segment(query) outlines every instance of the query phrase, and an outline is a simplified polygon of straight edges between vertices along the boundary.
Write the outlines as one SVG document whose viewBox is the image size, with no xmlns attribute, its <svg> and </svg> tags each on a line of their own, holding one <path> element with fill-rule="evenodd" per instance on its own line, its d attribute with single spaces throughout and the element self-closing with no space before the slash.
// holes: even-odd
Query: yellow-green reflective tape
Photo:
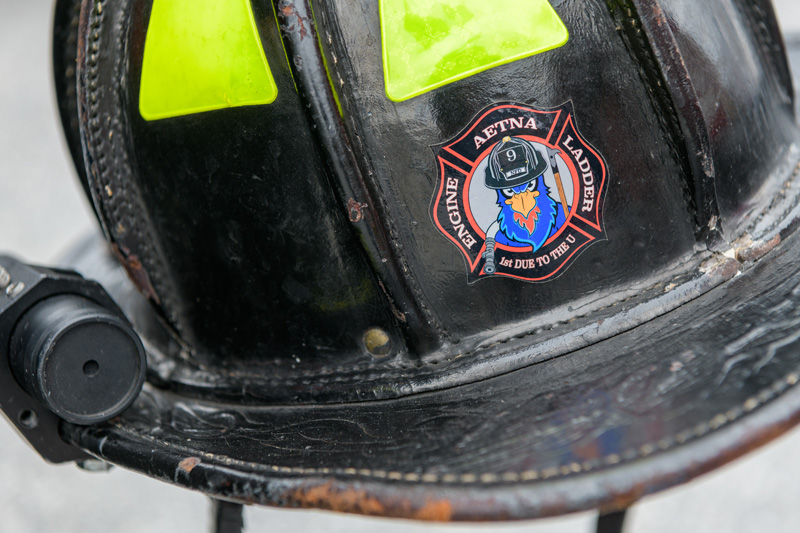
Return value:
<svg viewBox="0 0 800 533">
<path fill-rule="evenodd" d="M 380 0 L 380 14 L 383 49 L 383 65 L 387 96 L 394 101 L 402 101 L 494 67 L 562 46 L 568 41 L 568 30 L 547 0 Z"/>
<path fill-rule="evenodd" d="M 187 115 L 222 108 L 272 103 L 276 99 L 278 91 L 264 53 L 249 0 L 154 0 L 146 38 L 141 78 L 139 108 L 143 119 L 154 120 Z"/>
</svg>

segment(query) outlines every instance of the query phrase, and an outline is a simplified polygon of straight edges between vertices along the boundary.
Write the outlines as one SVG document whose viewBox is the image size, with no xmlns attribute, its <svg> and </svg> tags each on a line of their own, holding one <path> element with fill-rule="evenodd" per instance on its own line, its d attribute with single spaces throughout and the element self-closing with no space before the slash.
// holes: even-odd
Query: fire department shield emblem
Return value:
<svg viewBox="0 0 800 533">
<path fill-rule="evenodd" d="M 495 104 L 481 112 L 453 139 L 433 148 L 437 161 L 439 179 L 432 202 L 431 215 L 435 226 L 465 255 L 469 284 L 486 277 L 502 276 L 533 282 L 543 282 L 558 276 L 591 244 L 606 239 L 603 223 L 603 204 L 607 181 L 607 166 L 602 156 L 579 134 L 570 101 L 555 109 L 540 110 L 518 103 Z"/>
</svg>

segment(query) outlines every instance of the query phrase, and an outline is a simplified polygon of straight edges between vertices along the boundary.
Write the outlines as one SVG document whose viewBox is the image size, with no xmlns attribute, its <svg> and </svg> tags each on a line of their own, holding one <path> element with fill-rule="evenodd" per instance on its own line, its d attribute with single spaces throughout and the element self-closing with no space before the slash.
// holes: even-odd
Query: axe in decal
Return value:
<svg viewBox="0 0 800 533">
<path fill-rule="evenodd" d="M 568 217 L 569 213 L 565 195 L 555 156 L 561 153 L 561 149 L 547 147 L 547 152 L 549 156 L 551 166 L 557 186 L 560 201 L 564 211 L 565 219 Z"/>
</svg>

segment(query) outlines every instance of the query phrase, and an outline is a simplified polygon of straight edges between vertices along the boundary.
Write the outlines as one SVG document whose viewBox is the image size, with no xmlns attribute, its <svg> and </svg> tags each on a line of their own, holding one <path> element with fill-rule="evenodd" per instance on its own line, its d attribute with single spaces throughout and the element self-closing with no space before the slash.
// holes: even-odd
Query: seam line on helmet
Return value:
<svg viewBox="0 0 800 533">
<path fill-rule="evenodd" d="M 680 122 L 673 98 L 668 89 L 668 83 L 655 57 L 652 45 L 642 30 L 642 22 L 631 0 L 618 0 L 614 2 L 607 2 L 611 16 L 616 24 L 618 34 L 642 81 L 648 89 L 647 97 L 667 142 L 668 150 L 681 174 L 679 178 L 679 187 L 686 204 L 688 213 L 694 222 L 696 232 L 701 229 L 700 210 L 693 192 L 694 177 L 689 160 L 689 156 L 686 145 L 678 140 L 682 137 Z"/>
<path fill-rule="evenodd" d="M 388 203 L 383 195 L 375 195 L 374 201 L 380 204 L 380 208 L 384 215 L 385 225 L 389 239 L 395 250 L 395 256 L 402 269 L 399 273 L 405 280 L 415 296 L 417 304 L 438 333 L 448 339 L 453 339 L 446 327 L 426 304 L 426 299 L 403 254 L 403 246 L 399 239 L 393 217 Z M 348 60 L 347 54 L 339 53 L 339 61 L 327 63 L 334 71 L 341 87 L 345 83 L 340 70 L 341 64 Z M 380 189 L 374 178 L 375 174 L 374 169 L 369 162 L 365 162 L 368 168 L 363 180 L 370 181 L 374 188 Z M 328 14 L 326 9 L 319 9 L 319 16 L 323 27 L 332 26 L 338 31 L 338 27 L 328 21 Z M 340 97 L 340 103 L 352 106 L 350 100 L 355 91 L 342 91 Z M 360 135 L 353 135 L 357 143 L 361 154 L 366 152 Z M 320 39 L 320 49 L 321 55 L 325 55 L 326 49 Z"/>
<path fill-rule="evenodd" d="M 599 308 L 592 309 L 564 320 L 554 322 L 531 331 L 494 342 L 490 345 L 480 346 L 472 350 L 446 358 L 423 362 L 421 366 L 411 368 L 412 372 L 446 362 L 452 362 L 460 358 L 469 356 L 479 351 L 541 334 L 541 330 L 548 331 L 586 317 L 621 305 L 652 291 L 681 279 L 692 276 L 693 272 L 684 272 L 664 281 L 657 282 L 623 299 Z M 355 366 L 351 365 L 336 367 L 327 371 L 311 373 L 302 373 L 300 378 L 275 378 L 264 381 L 285 384 L 290 383 L 315 384 L 326 383 L 326 381 L 320 381 L 315 378 L 336 376 L 342 379 L 369 379 L 373 376 L 366 374 L 356 374 L 341 372 L 345 370 L 358 371 L 373 369 L 378 372 L 386 368 L 365 365 Z M 242 373 L 222 368 L 211 367 L 195 362 L 193 364 L 197 369 L 218 374 L 222 374 L 232 378 L 247 378 L 252 380 L 253 376 L 248 373 Z M 689 256 L 683 261 L 677 264 L 677 267 L 699 260 L 703 253 L 696 253 Z M 441 372 L 442 367 L 438 367 L 437 372 Z"/>
<path fill-rule="evenodd" d="M 798 372 L 793 371 L 773 383 L 742 403 L 697 424 L 693 427 L 679 432 L 673 437 L 668 437 L 617 453 L 581 462 L 574 462 L 542 468 L 518 471 L 463 473 L 405 472 L 367 469 L 363 468 L 293 467 L 238 460 L 225 455 L 193 450 L 186 446 L 170 442 L 125 426 L 119 420 L 111 424 L 120 432 L 173 449 L 178 453 L 187 453 L 189 457 L 196 457 L 227 466 L 235 466 L 261 471 L 286 474 L 317 475 L 335 475 L 340 476 L 383 479 L 428 484 L 470 484 L 487 485 L 512 482 L 543 480 L 564 477 L 649 456 L 659 451 L 663 451 L 703 436 L 726 425 L 772 400 L 776 395 L 797 384 L 800 379 Z"/>
<path fill-rule="evenodd" d="M 794 169 L 791 175 L 779 192 L 773 196 L 772 200 L 769 205 L 765 208 L 761 212 L 752 223 L 748 225 L 744 233 L 750 233 L 768 214 L 772 214 L 772 210 L 776 208 L 779 201 L 785 198 L 789 188 L 797 183 L 797 179 L 800 174 L 800 161 L 794 164 Z M 768 228 L 763 231 L 764 235 L 768 235 L 783 222 L 788 214 L 800 204 L 800 194 L 795 194 L 790 205 L 784 208 L 777 216 L 775 221 Z"/>
<path fill-rule="evenodd" d="M 131 179 L 125 179 L 119 174 L 131 175 L 127 148 L 119 144 L 124 137 L 121 124 L 119 104 L 112 106 L 113 116 L 106 117 L 105 126 L 101 120 L 99 89 L 101 88 L 98 57 L 106 19 L 103 9 L 103 1 L 96 1 L 89 14 L 88 57 L 84 60 L 87 68 L 85 90 L 87 95 L 88 123 L 86 128 L 87 150 L 96 163 L 89 175 L 95 198 L 102 198 L 104 193 L 111 189 L 113 196 L 109 194 L 107 200 L 94 202 L 102 213 L 101 224 L 110 242 L 117 245 L 123 258 L 132 262 L 136 259 L 143 265 L 144 274 L 152 283 L 150 298 L 154 300 L 167 316 L 171 325 L 178 328 L 179 324 L 176 318 L 176 305 L 164 277 L 166 270 L 161 260 L 154 239 L 147 238 L 141 226 L 150 227 L 144 215 L 136 217 L 136 212 L 145 213 L 140 195 L 130 187 Z M 123 237 L 130 230 L 137 245 L 138 258 L 131 255 Z M 114 44 L 118 49 L 123 47 L 129 23 L 126 19 L 124 32 L 113 26 L 118 33 Z M 124 61 L 118 59 L 113 66 L 114 75 L 121 75 L 125 68 Z M 111 160 L 116 171 L 111 173 L 106 160 Z M 127 7 L 122 5 L 121 10 L 126 13 Z M 132 227 L 125 228 L 123 221 Z M 103 134 L 108 129 L 107 139 Z"/>
</svg>

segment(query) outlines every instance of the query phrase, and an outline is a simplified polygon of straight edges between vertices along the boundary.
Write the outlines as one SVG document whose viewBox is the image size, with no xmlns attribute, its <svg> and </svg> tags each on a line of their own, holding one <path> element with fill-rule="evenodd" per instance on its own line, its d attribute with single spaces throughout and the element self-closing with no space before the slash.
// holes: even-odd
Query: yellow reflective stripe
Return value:
<svg viewBox="0 0 800 533">
<path fill-rule="evenodd" d="M 142 117 L 149 121 L 192 114 L 222 108 L 272 103 L 276 99 L 278 91 L 264 53 L 249 0 L 154 0 L 146 38 L 140 88 L 139 108 Z"/>
<path fill-rule="evenodd" d="M 383 65 L 387 96 L 393 101 L 402 101 L 494 67 L 562 46 L 568 41 L 568 30 L 547 0 L 380 0 L 380 15 L 383 49 Z"/>
</svg>

